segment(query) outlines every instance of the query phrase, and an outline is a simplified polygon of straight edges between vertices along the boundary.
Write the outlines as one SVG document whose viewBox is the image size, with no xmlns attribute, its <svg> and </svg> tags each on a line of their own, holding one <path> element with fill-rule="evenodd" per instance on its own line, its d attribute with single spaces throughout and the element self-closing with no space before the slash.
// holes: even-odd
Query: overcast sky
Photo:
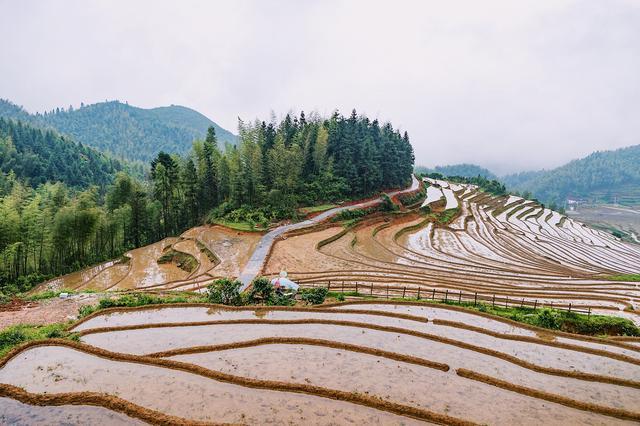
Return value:
<svg viewBox="0 0 640 426">
<path fill-rule="evenodd" d="M 640 0 L 381 1 L 184 1 L 0 0 L 0 97 L 7 98 L 33 112 L 64 106 L 118 99 L 144 108 L 178 103 L 196 109 L 235 133 L 238 116 L 247 120 L 302 110 L 330 114 L 335 107 L 346 115 L 352 109 L 409 131 L 418 164 L 429 165 L 474 162 L 500 173 L 553 167 L 595 151 L 640 144 Z"/>
</svg>

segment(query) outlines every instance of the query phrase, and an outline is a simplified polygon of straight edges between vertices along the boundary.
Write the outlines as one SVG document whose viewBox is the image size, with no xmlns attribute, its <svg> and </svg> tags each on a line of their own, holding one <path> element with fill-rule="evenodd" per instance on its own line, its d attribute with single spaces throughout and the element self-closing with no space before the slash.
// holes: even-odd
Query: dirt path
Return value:
<svg viewBox="0 0 640 426">
<path fill-rule="evenodd" d="M 369 207 L 381 203 L 381 198 L 376 199 L 356 204 L 339 207 L 328 210 L 310 219 L 300 222 L 281 226 L 271 231 L 263 236 L 244 269 L 238 279 L 243 283 L 241 290 L 245 290 L 261 271 L 264 265 L 265 259 L 269 252 L 277 237 L 289 231 L 305 228 L 321 222 L 343 211 Z M 419 181 L 412 175 L 412 182 L 411 186 L 405 189 L 389 192 L 386 194 L 390 197 L 409 192 L 414 191 L 419 187 Z"/>
</svg>

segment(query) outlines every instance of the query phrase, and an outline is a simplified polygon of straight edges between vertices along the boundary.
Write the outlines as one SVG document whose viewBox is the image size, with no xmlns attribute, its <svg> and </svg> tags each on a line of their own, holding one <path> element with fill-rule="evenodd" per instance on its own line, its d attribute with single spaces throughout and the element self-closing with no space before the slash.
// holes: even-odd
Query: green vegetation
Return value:
<svg viewBox="0 0 640 426">
<path fill-rule="evenodd" d="M 416 166 L 415 171 L 422 174 L 438 173 L 444 176 L 459 176 L 469 178 L 474 178 L 480 176 L 489 180 L 496 180 L 497 176 L 487 169 L 477 165 L 464 163 L 462 164 L 444 166 L 437 166 L 432 169 L 422 166 Z"/>
<path fill-rule="evenodd" d="M 321 212 L 331 209 L 337 206 L 337 204 L 336 204 L 330 203 L 332 204 L 322 204 L 317 206 L 303 207 L 299 209 L 299 212 L 303 215 L 307 215 L 312 213 Z"/>
<path fill-rule="evenodd" d="M 192 255 L 178 251 L 173 249 L 170 249 L 163 253 L 161 257 L 156 260 L 158 264 L 174 263 L 180 268 L 185 271 L 190 273 L 196 270 L 199 266 L 198 262 Z"/>
<path fill-rule="evenodd" d="M 198 302 L 205 302 L 208 300 L 200 295 L 188 294 L 171 294 L 162 296 L 145 293 L 133 293 L 115 297 L 106 297 L 100 300 L 96 306 L 87 305 L 83 306 L 79 309 L 79 318 L 82 318 L 90 314 L 98 311 L 104 309 L 116 307 L 136 307 L 150 305 L 175 303 Z"/>
<path fill-rule="evenodd" d="M 461 208 L 457 207 L 456 208 L 445 210 L 444 212 L 437 214 L 437 222 L 441 224 L 447 224 L 451 222 L 459 213 Z"/>
<path fill-rule="evenodd" d="M 410 181 L 413 164 L 413 151 L 406 133 L 402 135 L 389 124 L 382 125 L 354 113 L 347 118 L 335 113 L 329 119 L 286 116 L 280 123 L 240 123 L 239 145 L 220 150 L 215 127 L 209 127 L 204 141 L 195 141 L 189 154 L 182 157 L 161 152 L 151 161 L 149 179 L 141 181 L 124 172 L 118 172 L 113 183 L 105 191 L 93 186 L 81 191 L 69 188 L 61 183 L 47 183 L 32 189 L 14 177 L 2 181 L 0 197 L 0 293 L 9 294 L 26 291 L 46 278 L 63 274 L 118 257 L 128 250 L 158 241 L 167 236 L 177 235 L 206 219 L 244 230 L 265 229 L 271 222 L 296 217 L 298 205 L 329 204 L 339 200 L 369 196 L 385 188 L 405 186 Z M 82 159 L 69 155 L 59 160 L 65 164 L 77 164 Z M 397 209 L 390 199 L 382 207 Z"/>
<path fill-rule="evenodd" d="M 240 290 L 242 283 L 236 280 L 235 281 L 227 278 L 219 279 L 207 287 L 208 292 L 207 296 L 210 303 L 222 304 L 226 305 L 239 306 L 245 303 L 244 302 Z"/>
<path fill-rule="evenodd" d="M 301 300 L 308 304 L 312 304 L 316 305 L 324 303 L 327 296 L 328 292 L 327 288 L 323 287 L 318 287 L 314 288 L 310 288 L 302 289 L 300 291 L 301 296 Z"/>
<path fill-rule="evenodd" d="M 579 334 L 597 336 L 605 335 L 614 336 L 640 336 L 640 328 L 628 319 L 613 316 L 591 315 L 581 314 L 564 310 L 546 308 L 538 309 L 514 307 L 507 308 L 489 305 L 482 303 L 475 304 L 467 302 L 458 303 L 454 301 L 436 301 L 424 299 L 393 299 L 396 300 L 415 301 L 423 303 L 439 303 L 458 306 L 490 314 L 531 325 L 547 329 Z"/>
<path fill-rule="evenodd" d="M 606 277 L 604 278 L 608 280 L 618 281 L 639 282 L 640 282 L 640 274 L 621 274 L 617 275 L 614 275 Z"/>
<path fill-rule="evenodd" d="M 28 341 L 39 340 L 50 338 L 62 338 L 74 340 L 78 339 L 77 334 L 66 331 L 68 324 L 60 323 L 39 326 L 29 325 L 17 325 L 6 328 L 0 332 L 0 357 L 4 356 L 13 348 Z"/>
<path fill-rule="evenodd" d="M 238 231 L 249 232 L 260 232 L 266 230 L 266 228 L 256 228 L 257 225 L 251 222 L 232 222 L 224 220 L 219 219 L 215 219 L 210 223 L 216 224 L 233 229 Z"/>
<path fill-rule="evenodd" d="M 258 301 L 265 303 L 273 297 L 274 293 L 274 288 L 270 280 L 264 277 L 257 277 L 252 283 L 252 287 L 249 293 L 248 297 L 249 303 L 254 303 Z"/>
<path fill-rule="evenodd" d="M 413 194 L 402 194 L 398 196 L 398 200 L 402 203 L 402 205 L 408 208 L 414 207 L 420 204 L 424 201 L 426 194 L 426 189 L 424 184 L 420 184 L 420 190 Z"/>
<path fill-rule="evenodd" d="M 193 141 L 204 137 L 209 127 L 214 127 L 221 140 L 225 143 L 236 144 L 237 137 L 196 111 L 180 106 L 173 106 L 150 109 L 139 108 L 115 101 L 83 106 L 77 109 L 71 107 L 67 110 L 58 108 L 43 114 L 31 114 L 5 100 L 0 100 L 0 116 L 17 119 L 42 128 L 52 128 L 63 134 L 68 135 L 83 144 L 111 154 L 115 157 L 148 162 L 161 150 L 172 153 L 184 154 L 188 152 Z"/>
<path fill-rule="evenodd" d="M 610 151 L 595 152 L 580 160 L 575 160 L 555 169 L 509 175 L 502 178 L 510 190 L 527 191 L 533 194 L 537 198 L 549 204 L 553 202 L 562 206 L 567 198 L 581 199 L 593 203 L 611 203 L 616 202 L 627 205 L 640 205 L 640 144 L 631 147 Z"/>
<path fill-rule="evenodd" d="M 20 122 L 0 118 L 0 198 L 10 193 L 13 186 L 19 180 L 25 186 L 34 188 L 49 182 L 62 182 L 69 187 L 82 189 L 92 186 L 104 187 L 112 182 L 116 172 L 125 170 L 129 166 L 117 160 L 108 157 L 96 150 L 67 139 L 50 130 L 41 130 Z M 141 174 L 139 170 L 135 172 Z"/>
</svg>

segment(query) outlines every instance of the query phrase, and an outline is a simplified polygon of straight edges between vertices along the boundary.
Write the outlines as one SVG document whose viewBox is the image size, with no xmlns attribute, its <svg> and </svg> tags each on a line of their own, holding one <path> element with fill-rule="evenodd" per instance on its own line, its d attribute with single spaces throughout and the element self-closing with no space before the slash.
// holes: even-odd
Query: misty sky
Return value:
<svg viewBox="0 0 640 426">
<path fill-rule="evenodd" d="M 474 162 L 501 173 L 555 166 L 597 150 L 640 144 L 640 0 L 424 1 L 173 1 L 64 1 L 0 0 L 0 97 L 7 98 L 33 112 L 63 106 L 117 99 L 144 107 L 178 104 L 192 107 L 235 133 L 238 116 L 246 120 L 303 109 L 328 114 L 336 107 L 346 115 L 354 108 L 370 117 L 388 121 L 409 132 L 416 154 L 416 164 L 429 165 Z"/>
</svg>

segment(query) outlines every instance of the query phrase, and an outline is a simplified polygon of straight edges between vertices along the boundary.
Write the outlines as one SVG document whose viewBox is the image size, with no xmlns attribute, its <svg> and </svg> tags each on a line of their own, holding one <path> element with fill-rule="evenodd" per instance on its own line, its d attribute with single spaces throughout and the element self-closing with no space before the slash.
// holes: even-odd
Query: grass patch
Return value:
<svg viewBox="0 0 640 426">
<path fill-rule="evenodd" d="M 640 282 L 640 274 L 617 274 L 619 275 L 614 275 L 605 277 L 605 279 L 615 281 Z"/>
<path fill-rule="evenodd" d="M 435 303 L 459 306 L 473 310 L 490 314 L 546 329 L 593 336 L 640 336 L 640 328 L 628 319 L 613 316 L 595 315 L 588 315 L 548 308 L 538 309 L 514 307 L 504 308 L 480 303 L 476 304 L 466 302 L 458 303 L 454 301 L 445 302 L 421 299 L 392 299 L 397 301 L 406 300 L 424 303 Z"/>
<path fill-rule="evenodd" d="M 305 215 L 318 212 L 322 212 L 338 206 L 335 204 L 321 204 L 323 205 L 304 207 L 299 209 L 299 212 L 304 215 Z"/>
<path fill-rule="evenodd" d="M 178 294 L 166 296 L 159 296 L 146 293 L 133 293 L 113 298 L 109 297 L 100 300 L 98 304 L 91 306 L 89 305 L 81 307 L 79 311 L 79 319 L 100 310 L 115 307 L 135 307 L 149 305 L 157 305 L 175 303 L 200 302 L 205 303 L 208 301 L 205 296 L 201 295 L 187 294 Z"/>
<path fill-rule="evenodd" d="M 185 271 L 190 273 L 194 271 L 198 268 L 199 264 L 197 260 L 192 256 L 186 253 L 181 252 L 173 249 L 168 249 L 157 261 L 158 264 L 164 264 L 174 262 L 180 268 Z"/>
<path fill-rule="evenodd" d="M 439 214 L 437 220 L 439 224 L 447 224 L 451 222 L 458 214 L 460 212 L 460 208 L 456 206 L 456 208 L 449 209 Z"/>
<path fill-rule="evenodd" d="M 260 228 L 253 224 L 249 222 L 243 221 L 228 221 L 220 219 L 215 219 L 213 223 L 232 229 L 245 232 L 261 232 L 267 230 L 267 228 Z"/>
<path fill-rule="evenodd" d="M 5 356 L 10 350 L 19 345 L 29 341 L 46 339 L 51 338 L 63 338 L 73 340 L 78 340 L 78 334 L 66 331 L 68 324 L 64 323 L 55 323 L 53 324 L 36 326 L 34 325 L 15 325 L 0 331 L 0 357 Z"/>
</svg>

